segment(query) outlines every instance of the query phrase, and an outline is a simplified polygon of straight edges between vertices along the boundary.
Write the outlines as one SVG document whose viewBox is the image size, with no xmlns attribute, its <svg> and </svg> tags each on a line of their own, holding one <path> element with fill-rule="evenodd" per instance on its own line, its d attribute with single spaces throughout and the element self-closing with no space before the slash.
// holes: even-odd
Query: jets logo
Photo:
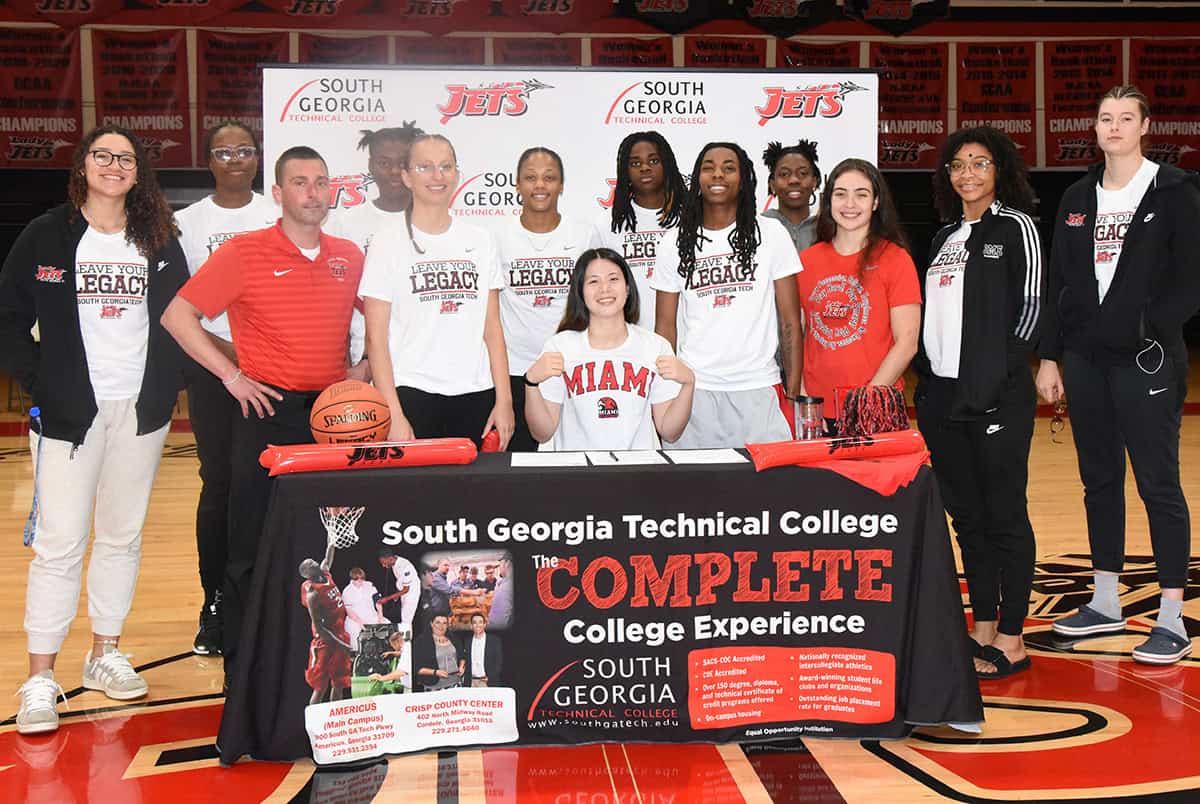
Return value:
<svg viewBox="0 0 1200 804">
<path fill-rule="evenodd" d="M 759 115 L 758 126 L 764 126 L 775 117 L 790 118 L 837 118 L 843 113 L 845 99 L 852 92 L 865 91 L 866 87 L 860 86 L 850 81 L 810 85 L 789 90 L 782 87 L 763 87 L 767 97 L 763 106 L 754 108 Z"/>
<path fill-rule="evenodd" d="M 1064 224 L 1071 227 L 1082 227 L 1086 221 L 1086 217 L 1085 213 L 1068 213 Z"/>
<path fill-rule="evenodd" d="M 521 81 L 501 82 L 478 87 L 468 87 L 462 84 L 454 84 L 446 86 L 449 96 L 445 104 L 436 108 L 442 115 L 440 121 L 443 125 L 457 116 L 478 117 L 521 116 L 527 111 L 529 96 L 537 90 L 554 88 L 535 79 Z"/>
<path fill-rule="evenodd" d="M 49 283 L 61 284 L 63 282 L 64 270 L 51 266 L 38 265 L 35 277 L 37 281 Z"/>
</svg>

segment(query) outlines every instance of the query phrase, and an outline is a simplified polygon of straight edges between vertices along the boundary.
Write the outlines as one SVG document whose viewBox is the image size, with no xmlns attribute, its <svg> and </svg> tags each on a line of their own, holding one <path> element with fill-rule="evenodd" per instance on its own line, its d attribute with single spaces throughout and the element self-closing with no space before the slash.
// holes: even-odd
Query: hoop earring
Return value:
<svg viewBox="0 0 1200 804">
<path fill-rule="evenodd" d="M 810 197 L 808 204 L 810 207 L 816 204 L 818 196 L 815 190 L 811 192 Z"/>
</svg>

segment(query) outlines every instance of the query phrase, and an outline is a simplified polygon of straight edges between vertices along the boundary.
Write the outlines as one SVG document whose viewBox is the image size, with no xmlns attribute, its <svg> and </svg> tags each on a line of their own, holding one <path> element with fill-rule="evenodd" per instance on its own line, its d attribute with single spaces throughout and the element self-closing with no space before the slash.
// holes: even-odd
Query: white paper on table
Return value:
<svg viewBox="0 0 1200 804">
<path fill-rule="evenodd" d="M 710 464 L 745 463 L 749 460 L 732 448 L 722 449 L 668 450 L 665 453 L 672 463 L 679 464 Z"/>
<path fill-rule="evenodd" d="M 620 450 L 616 451 L 588 451 L 587 455 L 594 465 L 643 465 L 666 464 L 668 460 L 655 450 Z"/>
<path fill-rule="evenodd" d="M 576 467 L 588 465 L 585 453 L 579 452 L 530 452 L 528 453 L 511 453 L 511 467 L 518 468 L 563 467 Z"/>
</svg>

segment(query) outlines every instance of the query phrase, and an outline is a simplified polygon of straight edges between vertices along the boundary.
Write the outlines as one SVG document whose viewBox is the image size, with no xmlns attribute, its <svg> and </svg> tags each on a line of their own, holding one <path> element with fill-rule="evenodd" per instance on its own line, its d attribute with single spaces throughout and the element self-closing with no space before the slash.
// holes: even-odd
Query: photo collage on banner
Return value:
<svg viewBox="0 0 1200 804">
<path fill-rule="evenodd" d="M 617 145 L 628 133 L 657 129 L 674 148 L 682 173 L 688 174 L 699 149 L 710 140 L 739 142 L 757 164 L 759 210 L 768 202 L 765 171 L 759 156 L 769 141 L 816 140 L 822 163 L 832 165 L 849 156 L 872 159 L 876 152 L 878 89 L 876 74 L 862 71 L 753 73 L 666 71 L 567 71 L 542 68 L 439 69 L 279 67 L 264 70 L 265 164 L 271 164 L 282 150 L 297 144 L 311 145 L 326 158 L 334 184 L 332 205 L 345 208 L 367 202 L 374 195 L 366 172 L 366 155 L 355 148 L 362 132 L 412 122 L 427 132 L 444 134 L 453 143 L 460 164 L 460 184 L 453 198 L 452 213 L 494 230 L 521 213 L 515 175 L 517 158 L 526 148 L 540 144 L 562 155 L 566 176 L 561 211 L 579 220 L 594 221 L 611 206 Z"/>
</svg>

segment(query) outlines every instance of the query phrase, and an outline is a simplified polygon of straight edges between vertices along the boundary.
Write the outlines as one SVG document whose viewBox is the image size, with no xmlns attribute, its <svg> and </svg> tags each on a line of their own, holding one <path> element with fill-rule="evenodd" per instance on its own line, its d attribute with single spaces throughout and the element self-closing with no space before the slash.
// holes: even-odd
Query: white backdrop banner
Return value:
<svg viewBox="0 0 1200 804">
<path fill-rule="evenodd" d="M 334 68 L 316 65 L 264 68 L 264 169 L 269 186 L 275 158 L 293 145 L 310 145 L 324 156 L 334 181 L 331 206 L 352 207 L 374 198 L 365 153 L 355 149 L 362 132 L 414 121 L 420 129 L 445 135 L 456 147 L 461 183 L 453 199 L 452 213 L 493 229 L 521 212 L 515 185 L 516 160 L 527 147 L 542 146 L 558 151 L 564 161 L 565 187 L 559 210 L 580 220 L 597 221 L 612 204 L 617 145 L 631 131 L 658 130 L 671 145 L 686 179 L 702 145 L 710 141 L 733 141 L 744 147 L 756 164 L 759 210 L 771 206 L 761 154 L 770 140 L 790 144 L 801 138 L 816 141 L 823 174 L 847 156 L 875 162 L 877 150 L 878 82 L 875 72 L 681 71 L 510 69 Z"/>
</svg>

